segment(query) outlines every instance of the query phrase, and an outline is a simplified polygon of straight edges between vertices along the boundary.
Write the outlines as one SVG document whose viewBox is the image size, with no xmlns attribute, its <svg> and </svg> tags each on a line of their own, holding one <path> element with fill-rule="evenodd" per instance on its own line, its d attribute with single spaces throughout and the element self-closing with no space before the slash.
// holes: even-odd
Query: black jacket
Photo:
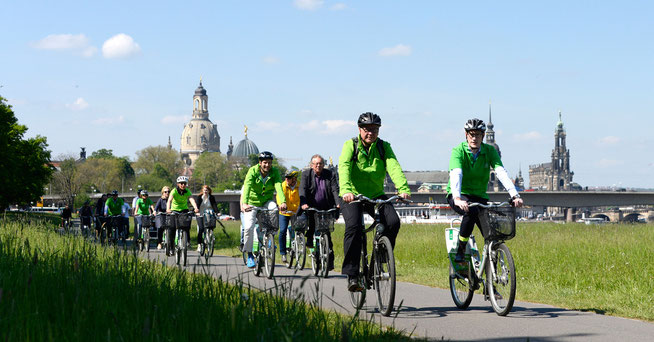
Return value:
<svg viewBox="0 0 654 342">
<path fill-rule="evenodd" d="M 300 196 L 300 206 L 307 204 L 312 208 L 316 208 L 315 197 L 317 188 L 315 180 L 315 172 L 310 168 L 303 171 L 302 173 L 299 192 Z M 326 179 L 327 198 L 331 209 L 338 204 L 340 204 L 339 191 L 339 185 L 334 173 L 330 169 L 324 168 L 320 177 Z M 322 208 L 326 210 L 330 208 Z"/>
<path fill-rule="evenodd" d="M 209 198 L 211 206 L 216 214 L 220 212 L 219 211 L 217 207 L 215 198 L 213 195 L 209 195 Z M 202 194 L 201 194 L 193 197 L 195 201 L 198 208 L 199 209 L 202 202 Z"/>
</svg>

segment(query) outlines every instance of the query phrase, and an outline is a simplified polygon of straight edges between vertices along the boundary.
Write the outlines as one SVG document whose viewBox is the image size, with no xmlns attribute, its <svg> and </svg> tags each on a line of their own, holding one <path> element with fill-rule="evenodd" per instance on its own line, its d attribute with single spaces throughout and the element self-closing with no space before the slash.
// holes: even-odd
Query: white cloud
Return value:
<svg viewBox="0 0 654 342">
<path fill-rule="evenodd" d="M 337 11 L 346 9 L 348 7 L 343 3 L 336 3 L 329 8 L 332 10 Z"/>
<path fill-rule="evenodd" d="M 514 140 L 523 142 L 528 141 L 533 141 L 540 140 L 542 137 L 541 133 L 540 133 L 536 131 L 531 131 L 533 132 L 529 132 L 518 134 L 514 134 L 513 139 L 514 137 Z"/>
<path fill-rule="evenodd" d="M 619 143 L 620 142 L 620 138 L 619 137 L 611 136 L 607 136 L 600 139 L 599 142 L 602 145 L 614 145 Z"/>
<path fill-rule="evenodd" d="M 32 47 L 38 49 L 47 50 L 70 51 L 76 54 L 86 57 L 93 57 L 97 51 L 96 47 L 90 45 L 89 40 L 84 34 L 79 34 L 75 35 L 71 34 L 52 34 L 32 44 Z"/>
<path fill-rule="evenodd" d="M 263 62 L 270 65 L 279 64 L 280 61 L 279 58 L 278 58 L 274 56 L 267 56 L 263 58 Z"/>
<path fill-rule="evenodd" d="M 382 48 L 378 53 L 381 56 L 387 57 L 396 56 L 407 56 L 411 55 L 412 51 L 412 50 L 411 46 L 406 45 L 402 44 L 399 44 L 393 47 Z"/>
<path fill-rule="evenodd" d="M 356 125 L 355 121 L 341 120 L 325 120 L 323 121 L 313 120 L 306 123 L 299 124 L 299 129 L 305 131 L 314 131 L 320 134 L 333 134 L 343 132 L 352 131 Z"/>
<path fill-rule="evenodd" d="M 166 125 L 171 124 L 183 124 L 189 121 L 190 117 L 186 115 L 179 116 L 175 116 L 170 115 L 166 116 L 161 119 L 161 123 Z"/>
<path fill-rule="evenodd" d="M 96 125 L 102 126 L 107 125 L 115 125 L 120 124 L 124 122 L 124 116 L 120 116 L 111 118 L 100 118 L 92 121 L 93 124 Z"/>
<path fill-rule="evenodd" d="M 134 56 L 141 52 L 140 46 L 128 35 L 122 33 L 114 36 L 105 41 L 102 47 L 102 53 L 104 57 L 109 59 L 120 58 L 126 58 Z"/>
<path fill-rule="evenodd" d="M 81 98 L 77 98 L 74 102 L 70 104 L 66 104 L 66 107 L 73 110 L 83 110 L 87 108 L 88 108 L 89 105 L 87 101 L 80 97 Z"/>
<path fill-rule="evenodd" d="M 624 164 L 624 162 L 619 160 L 606 159 L 604 158 L 596 162 L 596 166 L 603 168 L 607 168 L 617 166 Z"/>
<path fill-rule="evenodd" d="M 304 10 L 316 10 L 321 7 L 324 3 L 324 1 L 322 0 L 295 0 L 294 2 L 294 6 L 299 9 Z"/>
</svg>

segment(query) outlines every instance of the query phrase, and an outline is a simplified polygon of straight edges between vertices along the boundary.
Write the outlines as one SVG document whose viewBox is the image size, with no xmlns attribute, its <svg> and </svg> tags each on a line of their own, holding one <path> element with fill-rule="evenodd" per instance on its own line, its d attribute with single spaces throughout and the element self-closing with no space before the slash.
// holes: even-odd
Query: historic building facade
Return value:
<svg viewBox="0 0 654 342">
<path fill-rule="evenodd" d="M 559 112 L 559 120 L 556 127 L 554 137 L 554 148 L 551 155 L 551 162 L 542 164 L 532 165 L 529 168 L 529 182 L 530 188 L 534 189 L 552 191 L 575 190 L 578 186 L 572 182 L 574 172 L 570 171 L 570 155 L 569 151 L 566 147 L 566 134 L 561 117 L 561 112 Z"/>
<path fill-rule="evenodd" d="M 191 120 L 184 127 L 181 137 L 181 146 L 180 151 L 182 159 L 188 168 L 193 168 L 195 162 L 202 152 L 220 152 L 220 136 L 217 130 L 217 125 L 212 123 L 209 119 L 208 102 L 208 97 L 201 81 L 193 96 L 193 111 Z"/>
</svg>

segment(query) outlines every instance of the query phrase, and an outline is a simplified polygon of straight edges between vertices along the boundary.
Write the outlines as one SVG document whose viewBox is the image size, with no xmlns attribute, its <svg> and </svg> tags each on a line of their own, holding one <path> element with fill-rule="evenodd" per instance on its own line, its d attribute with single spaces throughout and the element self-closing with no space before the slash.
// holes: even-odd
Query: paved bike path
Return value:
<svg viewBox="0 0 654 342">
<path fill-rule="evenodd" d="M 476 293 L 468 310 L 457 309 L 452 300 L 449 291 L 410 283 L 397 282 L 395 307 L 401 304 L 400 310 L 392 312 L 394 317 L 384 317 L 376 312 L 376 292 L 368 291 L 366 303 L 360 316 L 408 332 L 412 332 L 413 336 L 456 341 L 545 341 L 645 341 L 654 339 L 654 324 L 635 320 L 564 309 L 547 305 L 516 301 L 512 310 L 507 317 L 496 316 L 488 301 L 484 301 L 482 295 Z M 199 266 L 205 261 L 195 252 L 189 252 L 189 265 L 186 270 L 198 272 L 209 272 L 214 276 L 234 282 L 242 282 L 256 288 L 275 293 L 285 288 L 285 293 L 302 294 L 307 301 L 319 304 L 322 308 L 352 315 L 356 313 L 350 304 L 349 293 L 346 288 L 346 277 L 338 273 L 331 273 L 327 279 L 320 279 L 311 275 L 310 260 L 307 258 L 307 268 L 297 272 L 276 264 L 274 280 L 255 276 L 253 271 L 243 265 L 242 259 L 222 256 L 215 256 L 210 259 L 208 267 Z M 150 257 L 174 265 L 174 257 L 166 258 L 163 251 L 150 251 Z"/>
</svg>

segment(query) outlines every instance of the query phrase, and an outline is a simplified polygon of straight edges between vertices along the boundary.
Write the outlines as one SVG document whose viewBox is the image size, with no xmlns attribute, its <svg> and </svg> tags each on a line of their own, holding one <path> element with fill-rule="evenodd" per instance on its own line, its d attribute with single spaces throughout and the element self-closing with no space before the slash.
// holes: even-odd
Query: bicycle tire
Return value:
<svg viewBox="0 0 654 342">
<path fill-rule="evenodd" d="M 176 265 L 180 266 L 181 256 L 181 249 L 180 244 L 181 236 L 178 236 L 177 239 L 177 244 L 174 245 L 175 255 Z"/>
<path fill-rule="evenodd" d="M 265 255 L 264 253 L 265 272 L 268 279 L 272 279 L 274 274 L 275 262 L 275 247 L 274 234 L 269 233 L 264 236 Z"/>
<path fill-rule="evenodd" d="M 314 251 L 310 254 L 311 262 L 312 272 L 314 276 L 318 276 L 320 271 L 321 265 L 320 267 L 319 252 L 320 245 L 316 243 L 315 238 L 314 240 Z"/>
<path fill-rule="evenodd" d="M 474 293 L 473 277 L 472 276 L 473 269 L 471 264 L 468 265 L 468 273 L 464 276 L 457 273 L 450 261 L 449 268 L 449 285 L 452 298 L 457 308 L 464 310 L 468 308 L 472 300 Z"/>
<path fill-rule="evenodd" d="M 367 248 L 366 238 L 364 238 L 362 242 L 362 246 L 361 259 L 359 269 L 359 281 L 362 285 L 362 291 L 356 292 L 350 292 L 350 300 L 352 305 L 356 310 L 360 310 L 363 306 L 366 300 L 367 282 L 365 274 L 367 273 L 367 261 L 364 252 L 363 248 Z"/>
<path fill-rule="evenodd" d="M 171 230 L 170 228 L 166 228 L 164 234 L 164 239 L 165 251 L 166 257 L 170 256 L 172 250 L 170 245 L 171 239 Z"/>
<path fill-rule="evenodd" d="M 296 252 L 295 250 L 296 260 L 296 269 L 303 270 L 305 266 L 306 262 L 306 243 L 304 235 L 301 233 L 296 233 L 295 242 L 295 246 Z"/>
<path fill-rule="evenodd" d="M 515 267 L 512 255 L 508 247 L 503 243 L 496 244 L 491 252 L 491 257 L 486 264 L 486 273 L 487 289 L 493 309 L 499 316 L 505 316 L 511 311 L 515 298 L 516 284 Z M 492 274 L 492 268 L 494 264 L 495 274 Z"/>
<path fill-rule="evenodd" d="M 187 244 L 188 238 L 186 230 L 182 230 L 181 247 L 182 245 L 182 264 L 183 266 L 187 266 L 187 264 L 188 242 Z"/>
<path fill-rule="evenodd" d="M 254 254 L 255 260 L 255 267 L 254 272 L 255 270 L 255 276 L 260 276 L 263 271 L 263 262 L 264 264 L 263 258 L 263 254 L 265 250 L 263 246 L 259 246 L 259 248 L 258 252 Z"/>
<path fill-rule="evenodd" d="M 327 234 L 321 234 L 320 239 L 320 261 L 321 267 L 320 276 L 327 279 L 329 272 L 329 239 Z"/>
<path fill-rule="evenodd" d="M 215 240 L 215 236 L 212 231 L 212 233 L 210 235 L 210 239 L 208 248 L 209 252 L 209 257 L 212 257 L 214 254 Z"/>
<path fill-rule="evenodd" d="M 384 316 L 389 316 L 394 308 L 394 303 L 396 288 L 396 280 L 395 263 L 393 249 L 390 241 L 387 236 L 382 236 L 379 240 L 373 256 L 375 258 L 374 265 L 374 281 L 377 294 L 379 312 Z"/>
</svg>

